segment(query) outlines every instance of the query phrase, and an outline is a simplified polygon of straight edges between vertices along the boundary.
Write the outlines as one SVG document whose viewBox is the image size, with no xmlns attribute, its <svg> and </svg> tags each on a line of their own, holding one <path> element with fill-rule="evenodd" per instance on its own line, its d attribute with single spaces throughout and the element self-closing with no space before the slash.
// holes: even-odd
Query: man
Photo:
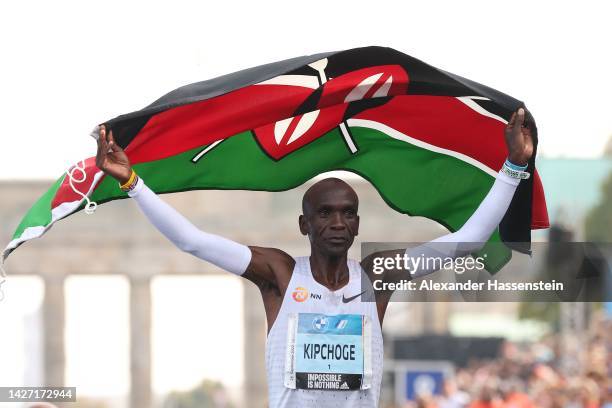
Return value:
<svg viewBox="0 0 612 408">
<path fill-rule="evenodd" d="M 351 187 L 343 181 L 335 178 L 325 179 L 315 184 L 304 194 L 299 224 L 301 234 L 309 236 L 311 256 L 295 258 L 279 249 L 244 245 L 201 231 L 152 192 L 134 172 L 125 153 L 115 142 L 112 133 L 101 126 L 96 166 L 119 181 L 122 189 L 135 199 L 144 213 L 159 230 L 180 249 L 256 283 L 261 292 L 268 322 L 266 354 L 270 407 L 375 407 L 378 403 L 382 374 L 383 347 L 381 326 L 392 291 L 377 291 L 373 302 L 362 302 L 359 295 L 372 292 L 372 286 L 362 288 L 362 277 L 374 278 L 368 266 L 372 257 L 362 263 L 347 258 L 347 252 L 359 231 L 358 197 Z M 506 211 L 533 152 L 533 143 L 530 129 L 524 126 L 526 112 L 521 107 L 513 116 L 504 133 L 509 155 L 490 192 L 473 215 L 459 231 L 439 238 L 434 242 L 452 242 L 457 244 L 456 248 L 446 255 L 455 257 L 465 255 L 480 248 L 496 228 Z M 414 250 L 386 251 L 385 256 L 409 254 Z M 411 272 L 413 278 L 434 271 L 422 269 Z M 387 271 L 385 279 L 397 279 L 399 271 Z"/>
</svg>

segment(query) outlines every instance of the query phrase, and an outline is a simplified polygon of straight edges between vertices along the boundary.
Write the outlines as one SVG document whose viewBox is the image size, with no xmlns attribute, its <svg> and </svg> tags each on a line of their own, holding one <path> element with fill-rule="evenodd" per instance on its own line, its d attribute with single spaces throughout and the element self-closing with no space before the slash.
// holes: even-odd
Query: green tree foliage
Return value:
<svg viewBox="0 0 612 408">
<path fill-rule="evenodd" d="M 560 307 L 560 303 L 556 302 L 521 302 L 519 306 L 519 317 L 520 319 L 541 321 L 549 324 L 551 329 L 555 332 L 559 332 Z"/>
<path fill-rule="evenodd" d="M 204 380 L 201 384 L 191 390 L 183 392 L 173 392 L 168 395 L 163 404 L 163 408 L 232 408 L 233 406 L 227 402 L 227 395 L 222 384 L 214 381 Z"/>
</svg>

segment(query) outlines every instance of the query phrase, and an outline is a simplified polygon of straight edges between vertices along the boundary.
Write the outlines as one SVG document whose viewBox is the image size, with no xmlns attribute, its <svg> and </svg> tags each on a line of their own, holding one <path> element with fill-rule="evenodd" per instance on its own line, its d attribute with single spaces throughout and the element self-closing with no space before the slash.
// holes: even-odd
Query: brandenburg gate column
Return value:
<svg viewBox="0 0 612 408">
<path fill-rule="evenodd" d="M 151 280 L 149 276 L 130 276 L 130 373 L 131 381 L 130 402 L 129 404 L 130 408 L 152 408 L 151 343 L 151 291 L 150 284 Z"/>
<path fill-rule="evenodd" d="M 267 387 L 265 367 L 266 319 L 263 304 L 260 293 L 257 287 L 245 279 L 243 279 L 243 287 L 244 351 L 244 379 L 243 402 L 238 405 L 250 408 L 255 407 L 259 408 L 267 405 Z"/>
<path fill-rule="evenodd" d="M 43 347 L 44 357 L 44 382 L 45 386 L 64 386 L 65 382 L 65 291 L 64 286 L 65 280 L 65 276 L 61 274 L 50 274 L 44 276 L 45 289 L 42 309 L 43 313 L 44 343 Z"/>
</svg>

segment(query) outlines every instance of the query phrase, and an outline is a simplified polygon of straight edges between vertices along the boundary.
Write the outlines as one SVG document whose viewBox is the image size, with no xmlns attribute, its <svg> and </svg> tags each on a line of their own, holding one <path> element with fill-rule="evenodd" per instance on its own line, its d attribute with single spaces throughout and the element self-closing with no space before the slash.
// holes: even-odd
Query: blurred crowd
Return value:
<svg viewBox="0 0 612 408">
<path fill-rule="evenodd" d="M 444 391 L 442 396 L 422 395 L 415 401 L 402 408 L 555 408 L 612 408 L 612 320 L 601 317 L 593 320 L 588 331 L 584 333 L 575 333 L 569 336 L 551 335 L 537 342 L 525 344 L 509 342 L 504 343 L 501 358 L 487 361 L 473 361 L 466 367 L 457 370 L 455 376 L 444 384 Z"/>
</svg>

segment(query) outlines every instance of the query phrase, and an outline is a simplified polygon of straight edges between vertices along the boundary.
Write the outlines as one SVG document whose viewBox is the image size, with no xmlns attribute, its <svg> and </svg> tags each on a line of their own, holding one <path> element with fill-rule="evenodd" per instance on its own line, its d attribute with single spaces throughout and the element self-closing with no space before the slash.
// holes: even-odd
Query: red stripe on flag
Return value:
<svg viewBox="0 0 612 408">
<path fill-rule="evenodd" d="M 294 85 L 281 85 L 268 84 L 248 86 L 214 98 L 173 108 L 152 116 L 125 150 L 133 164 L 166 158 L 197 147 L 203 146 L 245 131 L 262 127 L 292 116 L 297 109 L 314 91 L 310 88 Z M 386 95 L 405 94 L 408 84 L 408 76 L 404 69 L 397 65 L 384 65 L 365 68 L 330 79 L 324 86 L 319 107 L 332 107 L 343 102 L 347 95 L 366 79 L 374 75 L 382 74 L 371 88 L 368 95 L 378 91 L 389 77 L 393 77 Z"/>
<path fill-rule="evenodd" d="M 505 124 L 500 121 L 478 113 L 454 97 L 414 95 L 394 97 L 389 103 L 357 114 L 355 118 L 380 122 L 406 135 L 438 147 L 461 153 L 474 159 L 496 171 L 501 168 L 508 154 L 504 136 Z M 532 206 L 532 228 L 546 228 L 548 224 L 548 216 L 541 181 L 536 171 L 533 182 L 534 184 Z"/>
<path fill-rule="evenodd" d="M 453 97 L 409 95 L 396 97 L 384 105 L 357 114 L 354 118 L 370 120 L 382 123 L 404 134 L 432 145 L 463 154 L 475 159 L 493 169 L 500 169 L 507 155 L 507 150 L 504 139 L 504 123 L 478 113 Z"/>
<path fill-rule="evenodd" d="M 278 120 L 292 116 L 297 107 L 312 93 L 312 89 L 297 86 L 277 85 L 253 85 L 215 98 L 173 108 L 153 116 L 125 149 L 133 164 L 162 159 L 193 149 Z"/>
</svg>

